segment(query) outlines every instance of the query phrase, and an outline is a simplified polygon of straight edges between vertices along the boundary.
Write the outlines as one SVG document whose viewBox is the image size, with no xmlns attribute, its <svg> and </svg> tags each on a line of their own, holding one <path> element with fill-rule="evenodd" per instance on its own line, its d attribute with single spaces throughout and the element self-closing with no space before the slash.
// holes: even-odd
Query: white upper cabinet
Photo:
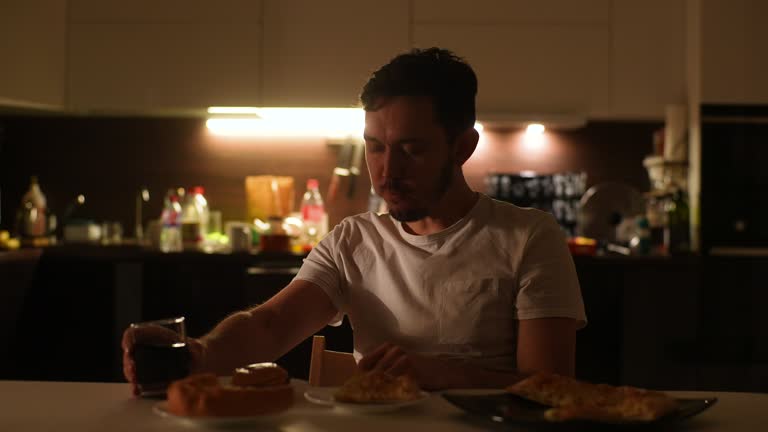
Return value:
<svg viewBox="0 0 768 432">
<path fill-rule="evenodd" d="M 479 80 L 478 110 L 532 113 L 571 114 L 596 118 L 662 118 L 665 104 L 685 102 L 685 0 L 612 1 L 608 0 L 516 0 L 512 1 L 496 0 L 463 1 L 417 0 L 414 4 L 414 33 L 416 46 L 439 45 L 453 50 L 465 57 L 475 67 Z"/>
<path fill-rule="evenodd" d="M 263 67 L 262 78 L 263 106 L 356 106 L 361 88 L 373 71 L 397 54 L 409 48 L 409 0 L 373 1 L 342 0 L 264 0 Z"/>
<path fill-rule="evenodd" d="M 702 0 L 701 16 L 701 98 L 703 103 L 768 103 L 768 3 L 763 0 Z"/>
<path fill-rule="evenodd" d="M 414 43 L 418 47 L 438 46 L 450 49 L 468 60 L 477 73 L 479 82 L 478 101 L 478 112 L 506 112 L 564 114 L 586 114 L 596 109 L 604 109 L 610 106 L 611 98 L 610 78 L 611 54 L 611 1 L 605 0 L 571 1 L 567 0 L 525 1 L 482 0 L 471 2 L 459 1 L 419 0 L 414 2 Z"/>
<path fill-rule="evenodd" d="M 65 106 L 66 31 L 67 27 L 66 0 L 1 0 L 0 5 L 0 105 L 59 109 Z"/>
<path fill-rule="evenodd" d="M 612 104 L 607 112 L 592 112 L 598 117 L 639 118 L 662 118 L 664 114 L 664 106 L 671 104 L 685 104 L 687 98 L 686 75 L 686 0 L 656 0 L 628 1 L 618 0 L 613 2 L 612 54 L 610 88 L 612 92 Z"/>
<path fill-rule="evenodd" d="M 689 84 L 705 103 L 768 103 L 768 2 L 757 0 L 479 0 L 396 0 L 386 1 L 332 0 L 222 0 L 215 2 L 176 0 L 1 0 L 0 9 L 0 105 L 54 107 L 86 112 L 168 113 L 201 112 L 210 105 L 268 106 L 355 106 L 361 87 L 376 68 L 408 48 L 438 46 L 453 50 L 471 63 L 479 77 L 478 109 L 479 113 L 564 114 L 610 119 L 662 119 L 665 105 L 685 103 Z M 700 9 L 693 18 L 690 5 Z"/>
<path fill-rule="evenodd" d="M 171 112 L 183 110 L 201 110 L 210 105 L 256 105 L 260 104 L 261 34 L 261 3 L 256 0 L 223 0 L 215 2 L 191 2 L 183 0 L 135 0 L 128 2 L 106 2 L 99 0 L 70 0 L 69 73 L 70 107 L 77 110 L 144 112 Z"/>
</svg>

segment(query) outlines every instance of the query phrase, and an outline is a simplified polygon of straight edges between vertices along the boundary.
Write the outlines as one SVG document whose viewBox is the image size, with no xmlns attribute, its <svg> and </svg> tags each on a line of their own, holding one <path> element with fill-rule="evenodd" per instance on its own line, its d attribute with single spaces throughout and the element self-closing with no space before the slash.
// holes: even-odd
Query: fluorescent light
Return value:
<svg viewBox="0 0 768 432">
<path fill-rule="evenodd" d="M 257 115 L 259 108 L 253 107 L 209 107 L 207 110 L 209 114 L 223 114 L 246 115 Z"/>
<path fill-rule="evenodd" d="M 278 107 L 274 108 L 240 107 L 209 107 L 208 112 L 214 115 L 206 121 L 206 125 L 213 134 L 236 136 L 318 136 L 331 138 L 362 137 L 365 115 L 363 108 L 286 108 Z"/>
</svg>

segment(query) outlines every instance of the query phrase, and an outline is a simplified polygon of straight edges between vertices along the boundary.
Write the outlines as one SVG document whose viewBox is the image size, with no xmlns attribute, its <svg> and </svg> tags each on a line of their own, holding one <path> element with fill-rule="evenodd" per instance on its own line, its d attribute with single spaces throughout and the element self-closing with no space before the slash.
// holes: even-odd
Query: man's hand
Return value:
<svg viewBox="0 0 768 432">
<path fill-rule="evenodd" d="M 137 341 L 160 341 L 170 336 L 165 333 L 169 330 L 161 328 L 129 328 L 124 331 L 122 340 L 123 358 L 123 370 L 125 378 L 131 386 L 131 391 L 134 396 L 138 396 L 140 392 L 137 381 L 136 374 L 136 366 L 134 358 L 134 348 Z M 187 338 L 186 342 L 190 355 L 190 359 L 189 370 L 191 374 L 202 370 L 205 350 L 205 346 L 201 341 L 191 338 Z"/>
<path fill-rule="evenodd" d="M 363 357 L 358 364 L 358 368 L 363 372 L 378 371 L 387 373 L 393 376 L 408 375 L 417 381 L 422 388 L 429 389 L 435 389 L 444 387 L 440 364 L 443 363 L 439 359 L 407 352 L 398 346 L 390 343 L 386 343 L 381 345 L 369 354 Z"/>
<path fill-rule="evenodd" d="M 362 358 L 358 364 L 358 368 L 362 371 L 379 371 L 388 373 L 392 375 L 410 375 L 424 390 L 436 390 L 450 388 L 502 388 L 514 383 L 526 376 L 516 371 L 493 370 L 482 367 L 470 361 L 410 353 L 391 343 L 385 343 Z"/>
</svg>

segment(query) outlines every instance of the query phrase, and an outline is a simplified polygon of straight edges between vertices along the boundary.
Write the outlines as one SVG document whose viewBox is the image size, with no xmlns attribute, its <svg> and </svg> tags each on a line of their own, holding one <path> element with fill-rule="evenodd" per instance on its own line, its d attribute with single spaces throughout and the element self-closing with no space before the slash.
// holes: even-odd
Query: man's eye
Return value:
<svg viewBox="0 0 768 432">
<path fill-rule="evenodd" d="M 405 144 L 403 147 L 404 152 L 412 156 L 417 156 L 421 155 L 424 151 L 423 147 L 419 145 L 413 144 Z"/>
<path fill-rule="evenodd" d="M 379 153 L 383 151 L 384 151 L 385 146 L 383 144 L 379 143 L 370 142 L 366 142 L 367 151 L 371 153 Z"/>
</svg>

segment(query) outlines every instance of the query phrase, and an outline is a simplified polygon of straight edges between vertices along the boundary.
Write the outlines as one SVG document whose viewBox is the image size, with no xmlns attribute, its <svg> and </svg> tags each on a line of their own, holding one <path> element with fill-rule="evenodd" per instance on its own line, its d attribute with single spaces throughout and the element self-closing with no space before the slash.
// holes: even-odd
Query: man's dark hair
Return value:
<svg viewBox="0 0 768 432">
<path fill-rule="evenodd" d="M 466 61 L 448 50 L 433 47 L 426 49 L 414 49 L 410 52 L 399 55 L 375 72 L 364 86 L 360 98 L 365 111 L 376 111 L 384 98 L 399 96 L 426 96 L 432 100 L 437 121 L 445 130 L 451 143 L 460 133 L 474 125 L 476 119 L 475 106 L 475 98 L 477 91 L 477 79 L 475 73 Z"/>
</svg>

